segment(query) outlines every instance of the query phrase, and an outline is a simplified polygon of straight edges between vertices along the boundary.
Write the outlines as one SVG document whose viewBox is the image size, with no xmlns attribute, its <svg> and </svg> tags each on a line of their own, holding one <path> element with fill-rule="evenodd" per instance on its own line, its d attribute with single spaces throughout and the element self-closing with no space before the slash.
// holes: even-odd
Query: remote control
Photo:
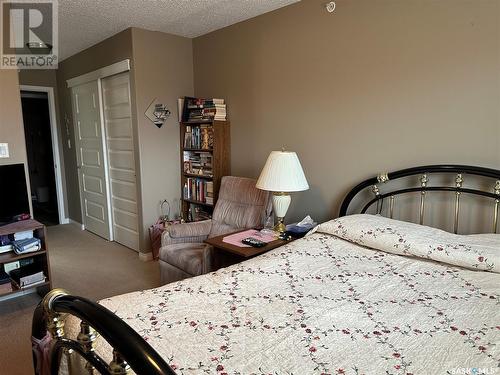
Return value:
<svg viewBox="0 0 500 375">
<path fill-rule="evenodd" d="M 248 237 L 244 239 L 243 238 L 242 243 L 258 248 L 263 247 L 266 245 L 266 242 L 264 242 L 252 237 Z"/>
</svg>

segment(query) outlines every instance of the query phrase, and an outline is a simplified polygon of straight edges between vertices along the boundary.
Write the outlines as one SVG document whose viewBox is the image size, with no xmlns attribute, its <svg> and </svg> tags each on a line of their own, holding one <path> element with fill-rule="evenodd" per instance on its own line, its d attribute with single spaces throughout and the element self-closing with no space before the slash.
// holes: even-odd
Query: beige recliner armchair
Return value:
<svg viewBox="0 0 500 375">
<path fill-rule="evenodd" d="M 211 219 L 197 222 L 172 225 L 165 230 L 162 236 L 162 246 L 160 250 L 159 259 L 162 285 L 168 283 L 213 271 L 212 247 L 202 242 L 208 238 L 236 231 L 239 229 L 260 227 L 270 206 L 269 193 L 255 188 L 256 181 L 248 178 L 226 176 L 222 178 L 218 199 Z"/>
</svg>

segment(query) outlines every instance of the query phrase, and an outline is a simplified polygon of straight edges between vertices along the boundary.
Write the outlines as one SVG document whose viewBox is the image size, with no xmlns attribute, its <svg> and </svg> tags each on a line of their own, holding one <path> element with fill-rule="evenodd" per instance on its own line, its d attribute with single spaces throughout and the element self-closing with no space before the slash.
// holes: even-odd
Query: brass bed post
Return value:
<svg viewBox="0 0 500 375">
<path fill-rule="evenodd" d="M 393 219 L 394 205 L 395 197 L 396 196 L 392 195 L 390 197 L 390 218 Z"/>
<path fill-rule="evenodd" d="M 377 200 L 376 203 L 376 214 L 379 214 L 381 209 L 380 205 L 380 201 L 379 199 L 380 195 L 380 191 L 377 185 L 376 184 L 372 186 L 372 191 L 375 195 Z"/>
<path fill-rule="evenodd" d="M 84 351 L 88 353 L 89 352 L 93 352 L 95 349 L 95 342 L 98 336 L 97 332 L 86 322 L 82 320 L 80 324 L 81 330 L 77 336 L 77 340 L 81 345 Z M 93 367 L 88 361 L 85 366 L 85 369 L 88 371 L 89 375 L 94 375 L 95 372 Z"/>
<path fill-rule="evenodd" d="M 377 185 L 375 183 L 372 188 L 372 190 L 375 195 L 377 199 L 376 213 L 380 215 L 383 207 L 383 199 L 382 197 L 382 202 L 380 204 L 380 191 Z M 378 183 L 385 183 L 389 180 L 388 173 L 386 172 L 382 172 L 377 175 L 377 179 Z"/>
<path fill-rule="evenodd" d="M 67 295 L 67 292 L 63 289 L 57 288 L 49 291 L 44 297 L 41 302 L 47 322 L 47 330 L 55 342 L 64 338 L 65 334 L 65 330 L 64 330 L 66 314 L 59 313 L 54 311 L 51 306 L 52 301 L 57 297 L 63 295 Z M 71 358 L 72 350 L 70 349 L 64 348 L 56 358 L 53 351 L 51 358 L 51 361 L 56 360 L 60 363 L 62 355 L 65 355 L 67 359 L 68 370 L 71 375 L 72 371 L 72 367 Z"/>
<path fill-rule="evenodd" d="M 130 373 L 130 367 L 120 354 L 115 350 L 113 350 L 113 359 L 110 363 L 109 366 L 112 374 L 121 375 L 125 375 Z"/>
<path fill-rule="evenodd" d="M 426 191 L 422 189 L 420 199 L 420 217 L 419 224 L 423 226 L 424 215 L 425 205 L 425 201 Z M 420 177 L 421 187 L 425 189 L 427 185 L 429 179 L 426 173 L 425 173 Z"/>
<path fill-rule="evenodd" d="M 494 187 L 494 193 L 497 197 L 495 200 L 494 210 L 493 227 L 493 233 L 497 233 L 498 223 L 498 218 L 499 212 L 498 214 L 499 209 L 500 199 L 500 180 L 497 180 Z"/>
<path fill-rule="evenodd" d="M 459 190 L 462 186 L 463 182 L 462 173 L 458 173 L 455 179 L 455 182 L 457 190 L 455 193 L 456 194 L 455 205 L 455 212 L 454 229 L 454 233 L 457 234 L 458 232 L 459 217 L 460 203 L 460 197 L 461 193 Z"/>
</svg>

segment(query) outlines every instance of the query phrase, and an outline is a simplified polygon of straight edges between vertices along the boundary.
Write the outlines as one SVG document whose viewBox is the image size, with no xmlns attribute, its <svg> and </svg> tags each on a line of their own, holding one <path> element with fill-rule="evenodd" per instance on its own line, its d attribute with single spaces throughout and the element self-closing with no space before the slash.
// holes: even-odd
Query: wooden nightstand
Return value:
<svg viewBox="0 0 500 375">
<path fill-rule="evenodd" d="M 290 242 L 288 241 L 277 239 L 267 244 L 266 246 L 258 248 L 252 247 L 241 247 L 230 244 L 223 241 L 223 238 L 229 235 L 245 231 L 249 229 L 246 229 L 210 238 L 204 241 L 206 243 L 213 246 L 214 250 L 214 266 L 216 270 L 222 267 L 226 267 L 233 264 L 238 263 L 269 251 Z"/>
</svg>

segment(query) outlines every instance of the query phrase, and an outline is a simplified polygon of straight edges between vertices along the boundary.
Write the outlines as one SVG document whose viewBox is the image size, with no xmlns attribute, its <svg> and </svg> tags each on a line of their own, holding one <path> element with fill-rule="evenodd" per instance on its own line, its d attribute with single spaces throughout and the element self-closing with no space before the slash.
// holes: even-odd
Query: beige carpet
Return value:
<svg viewBox="0 0 500 375">
<path fill-rule="evenodd" d="M 48 228 L 48 240 L 53 286 L 63 288 L 72 294 L 95 300 L 132 291 L 151 288 L 159 285 L 159 267 L 157 262 L 143 262 L 139 260 L 137 253 L 116 243 L 106 241 L 86 231 L 82 231 L 74 224 L 53 226 Z M 24 375 L 33 374 L 30 340 L 32 312 L 40 299 L 36 293 L 0 302 L 0 375 Z"/>
</svg>

